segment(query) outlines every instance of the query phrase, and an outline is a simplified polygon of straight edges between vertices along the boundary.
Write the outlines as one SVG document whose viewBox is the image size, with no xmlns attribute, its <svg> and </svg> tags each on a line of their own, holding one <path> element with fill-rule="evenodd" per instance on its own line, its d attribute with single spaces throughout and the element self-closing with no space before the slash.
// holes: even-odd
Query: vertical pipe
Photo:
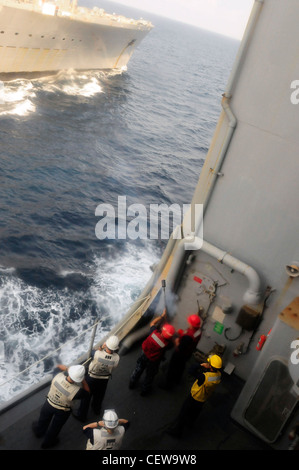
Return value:
<svg viewBox="0 0 299 470">
<path fill-rule="evenodd" d="M 96 321 L 94 325 L 93 332 L 92 330 L 92 335 L 89 349 L 88 354 L 88 360 L 91 356 L 91 355 L 93 347 L 95 336 L 98 324 L 98 321 Z"/>
</svg>

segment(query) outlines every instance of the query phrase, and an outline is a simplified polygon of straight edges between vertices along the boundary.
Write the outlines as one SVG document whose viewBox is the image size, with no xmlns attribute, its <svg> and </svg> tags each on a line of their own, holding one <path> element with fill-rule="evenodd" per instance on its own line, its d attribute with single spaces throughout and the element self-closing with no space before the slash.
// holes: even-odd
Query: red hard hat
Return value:
<svg viewBox="0 0 299 470">
<path fill-rule="evenodd" d="M 173 336 L 175 332 L 175 328 L 171 325 L 169 324 L 165 324 L 162 328 L 162 336 L 167 339 Z"/>
<path fill-rule="evenodd" d="M 193 314 L 189 316 L 188 319 L 187 319 L 190 325 L 195 328 L 200 328 L 201 324 L 201 320 L 199 316 L 197 314 Z"/>
</svg>

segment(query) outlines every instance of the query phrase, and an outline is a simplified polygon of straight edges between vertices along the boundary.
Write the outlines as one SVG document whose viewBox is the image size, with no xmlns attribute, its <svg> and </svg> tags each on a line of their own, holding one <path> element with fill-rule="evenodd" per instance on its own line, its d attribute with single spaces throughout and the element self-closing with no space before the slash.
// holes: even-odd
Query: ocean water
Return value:
<svg viewBox="0 0 299 470">
<path fill-rule="evenodd" d="M 117 208 L 119 196 L 126 196 L 127 204 L 139 203 L 149 208 L 150 204 L 186 204 L 190 203 L 220 112 L 220 101 L 239 45 L 237 41 L 180 23 L 127 9 L 122 6 L 117 12 L 150 19 L 155 27 L 136 50 L 126 69 L 107 72 L 77 72 L 68 70 L 51 77 L 31 80 L 18 79 L 4 84 L 0 90 L 0 386 L 0 405 L 49 374 L 57 362 L 69 364 L 88 349 L 94 322 L 99 321 L 96 340 L 100 339 L 122 318 L 141 292 L 152 273 L 151 266 L 158 261 L 167 243 L 165 239 L 120 239 L 98 240 L 94 230 L 99 219 L 95 214 L 98 205 L 105 203 Z"/>
</svg>

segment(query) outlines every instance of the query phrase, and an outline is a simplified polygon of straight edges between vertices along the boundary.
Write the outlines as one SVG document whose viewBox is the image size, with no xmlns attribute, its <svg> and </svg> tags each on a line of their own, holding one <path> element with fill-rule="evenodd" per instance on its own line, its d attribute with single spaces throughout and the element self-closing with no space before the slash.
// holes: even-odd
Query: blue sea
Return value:
<svg viewBox="0 0 299 470">
<path fill-rule="evenodd" d="M 96 339 L 100 339 L 122 318 L 141 292 L 152 273 L 151 266 L 157 263 L 167 243 L 167 239 L 98 239 L 95 232 L 97 222 L 96 209 L 100 204 L 108 204 L 117 209 L 119 197 L 125 195 L 128 206 L 137 203 L 149 208 L 151 204 L 190 204 L 220 113 L 220 103 L 239 44 L 237 41 L 184 24 L 114 4 L 113 11 L 137 18 L 142 17 L 151 20 L 155 27 L 137 48 L 126 69 L 107 72 L 77 72 L 68 70 L 51 77 L 31 80 L 18 79 L 4 84 L 0 90 L 0 238 L 0 404 L 5 402 L 49 374 L 56 363 L 69 364 L 89 348 L 93 323 L 99 322 Z M 112 13 L 111 2 L 100 2 L 100 6 Z"/>
</svg>

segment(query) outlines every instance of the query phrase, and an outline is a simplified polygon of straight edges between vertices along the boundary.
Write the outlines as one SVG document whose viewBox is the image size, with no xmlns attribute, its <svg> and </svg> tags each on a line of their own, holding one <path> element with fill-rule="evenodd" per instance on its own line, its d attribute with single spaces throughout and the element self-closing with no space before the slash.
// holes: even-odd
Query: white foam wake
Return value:
<svg viewBox="0 0 299 470">
<path fill-rule="evenodd" d="M 27 80 L 16 80 L 4 83 L 2 82 L 0 89 L 0 116 L 12 115 L 21 116 L 27 116 L 31 113 L 35 112 L 36 107 L 33 102 L 36 95 L 35 93 L 33 84 Z"/>
<path fill-rule="evenodd" d="M 104 258 L 95 257 L 90 276 L 93 282 L 88 290 L 57 289 L 52 287 L 44 289 L 28 284 L 11 273 L 3 270 L 0 285 L 0 403 L 3 403 L 42 379 L 46 375 L 50 374 L 57 363 L 71 364 L 81 355 L 88 351 L 92 335 L 92 329 L 95 321 L 99 321 L 95 341 L 100 341 L 123 316 L 138 297 L 152 273 L 150 266 L 158 260 L 158 256 L 151 244 L 148 246 L 137 249 L 129 244 L 126 250 L 115 256 L 115 248 L 110 247 Z M 66 276 L 74 273 L 65 271 L 59 275 Z M 27 373 L 19 373 L 30 366 Z M 40 360 L 49 355 L 45 362 Z"/>
<path fill-rule="evenodd" d="M 151 266 L 158 262 L 158 255 L 155 247 L 150 242 L 143 248 L 128 243 L 126 250 L 121 256 L 115 256 L 113 244 L 108 248 L 108 252 L 106 258 L 98 258 L 95 260 L 96 272 L 95 277 L 96 281 L 92 288 L 92 295 L 99 309 L 105 309 L 108 313 L 114 324 L 120 321 L 133 303 L 136 301 L 141 291 L 152 274 Z M 111 255 L 109 259 L 109 251 Z"/>
<path fill-rule="evenodd" d="M 48 77 L 40 80 L 38 84 L 40 85 L 45 92 L 51 93 L 55 93 L 59 92 L 69 96 L 73 96 L 92 97 L 99 93 L 103 93 L 103 88 L 100 80 L 101 76 L 94 72 L 88 72 L 83 74 L 72 70 L 69 70 L 60 72 L 52 77 Z"/>
<path fill-rule="evenodd" d="M 25 117 L 36 112 L 38 108 L 38 99 L 42 99 L 40 94 L 41 92 L 52 93 L 61 93 L 67 96 L 91 98 L 100 93 L 104 92 L 103 82 L 108 78 L 121 74 L 127 70 L 125 66 L 124 68 L 112 70 L 108 72 L 98 71 L 91 71 L 83 73 L 72 70 L 62 71 L 55 75 L 37 79 L 28 80 L 19 79 L 7 82 L 0 82 L 0 117 L 8 116 Z"/>
</svg>

